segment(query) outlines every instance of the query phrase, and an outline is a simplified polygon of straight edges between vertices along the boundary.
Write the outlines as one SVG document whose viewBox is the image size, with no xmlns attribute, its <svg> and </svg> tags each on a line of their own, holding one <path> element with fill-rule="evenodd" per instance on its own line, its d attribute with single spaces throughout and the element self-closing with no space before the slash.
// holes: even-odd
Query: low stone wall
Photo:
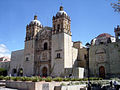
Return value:
<svg viewBox="0 0 120 90">
<path fill-rule="evenodd" d="M 69 82 L 53 82 L 55 81 L 51 82 L 43 82 L 45 81 L 38 82 L 24 81 L 6 81 L 6 87 L 11 88 L 13 88 L 21 90 L 54 90 L 55 86 L 60 86 L 61 83 L 63 83 L 68 84 Z M 56 90 L 57 90 L 57 89 L 56 88 Z"/>
<path fill-rule="evenodd" d="M 53 90 L 87 90 L 86 85 L 72 85 L 68 86 L 55 86 L 55 89 Z"/>
<path fill-rule="evenodd" d="M 6 87 L 9 88 L 13 88 L 23 90 L 38 90 L 36 89 L 35 88 L 35 82 L 29 82 L 15 81 L 6 81 Z M 40 86 L 41 86 L 41 85 L 40 84 Z"/>
<path fill-rule="evenodd" d="M 57 82 L 53 81 L 51 82 L 47 82 L 43 81 L 39 82 L 23 81 L 6 81 L 6 87 L 8 88 L 12 88 L 22 90 L 87 90 L 83 87 L 86 87 L 86 85 L 67 85 L 68 84 L 71 82 Z M 59 86 L 63 83 L 65 84 L 68 86 Z"/>
</svg>

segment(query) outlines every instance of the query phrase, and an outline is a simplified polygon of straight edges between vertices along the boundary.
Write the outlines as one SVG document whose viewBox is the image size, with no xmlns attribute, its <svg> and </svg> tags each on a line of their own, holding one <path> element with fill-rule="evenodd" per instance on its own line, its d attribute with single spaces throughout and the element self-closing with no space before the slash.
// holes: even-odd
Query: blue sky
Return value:
<svg viewBox="0 0 120 90">
<path fill-rule="evenodd" d="M 31 20 L 33 20 L 35 13 L 38 17 L 43 26 L 52 26 L 52 16 L 56 14 L 61 4 L 61 2 L 64 9 L 71 18 L 71 22 L 72 40 L 75 41 L 81 41 L 84 45 L 86 42 L 90 42 L 90 40 L 102 33 L 108 33 L 114 36 L 114 27 L 117 27 L 115 26 L 120 25 L 120 13 L 115 13 L 110 4 L 112 1 L 116 1 L 114 0 L 1 0 L 0 3 L 0 47 L 4 45 L 4 49 L 8 49 L 6 50 L 8 51 L 1 54 L 2 57 L 2 54 L 8 54 L 12 51 L 22 49 L 24 48 L 25 33 L 26 29 L 26 25 L 30 23 Z M 2 48 L 0 50 L 3 50 L 3 46 Z M 1 53 L 3 51 L 0 51 L 0 52 Z"/>
</svg>

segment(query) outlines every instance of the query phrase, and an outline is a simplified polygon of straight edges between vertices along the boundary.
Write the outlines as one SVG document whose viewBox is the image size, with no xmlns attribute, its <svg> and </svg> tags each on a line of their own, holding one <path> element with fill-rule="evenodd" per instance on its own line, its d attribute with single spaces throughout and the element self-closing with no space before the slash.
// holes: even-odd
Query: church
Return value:
<svg viewBox="0 0 120 90">
<path fill-rule="evenodd" d="M 79 77 L 83 76 L 84 72 L 84 68 L 82 68 L 78 67 L 77 61 L 79 57 L 78 56 L 79 49 L 83 48 L 82 45 L 83 44 L 79 41 L 75 42 L 72 41 L 71 26 L 71 20 L 70 18 L 65 11 L 64 11 L 62 6 L 60 6 L 60 8 L 56 15 L 52 17 L 53 26 L 51 27 L 44 27 L 38 19 L 37 21 L 37 16 L 35 15 L 33 20 L 26 26 L 25 49 L 24 47 L 24 50 L 21 50 L 13 51 L 11 55 L 11 60 L 9 74 L 17 76 L 27 76 L 38 75 L 44 77 L 50 76 L 55 77 L 59 76 L 62 77 L 69 75 L 70 75 L 74 72 L 74 73 L 76 77 L 79 76 Z M 84 53 L 86 53 L 86 50 L 83 50 Z M 81 72 L 81 74 L 79 73 L 77 72 Z M 73 69 L 74 66 L 74 70 Z"/>
<path fill-rule="evenodd" d="M 103 33 L 94 38 L 91 42 L 90 50 L 89 51 L 89 55 L 90 73 L 91 75 L 89 76 L 99 77 L 97 76 L 105 78 L 114 77 L 112 78 L 116 77 L 120 77 L 120 28 L 118 25 L 117 28 L 114 28 L 115 36 L 116 37 L 109 35 L 111 34 L 105 33 Z"/>
<path fill-rule="evenodd" d="M 11 60 L 10 64 L 9 73 L 7 74 L 11 74 L 13 76 L 31 76 L 35 75 L 43 77 L 51 76 L 54 77 L 68 77 L 72 75 L 76 78 L 80 78 L 87 77 L 88 73 L 88 68 L 89 68 L 89 73 L 91 77 L 100 77 L 104 78 L 115 77 L 115 76 L 119 77 L 120 75 L 120 66 L 119 68 L 120 62 L 120 44 L 119 40 L 120 32 L 120 27 L 115 28 L 115 37 L 110 35 L 111 34 L 104 33 L 99 35 L 93 39 L 92 39 L 89 50 L 88 52 L 87 48 L 82 45 L 82 42 L 78 41 L 74 42 L 72 41 L 71 24 L 71 20 L 69 16 L 64 10 L 62 6 L 60 6 L 60 8 L 56 15 L 52 17 L 52 27 L 44 26 L 41 23 L 37 18 L 36 14 L 33 19 L 26 27 L 26 33 L 24 49 L 22 50 L 13 51 L 11 55 Z M 88 63 L 89 63 L 89 67 L 88 67 Z"/>
</svg>

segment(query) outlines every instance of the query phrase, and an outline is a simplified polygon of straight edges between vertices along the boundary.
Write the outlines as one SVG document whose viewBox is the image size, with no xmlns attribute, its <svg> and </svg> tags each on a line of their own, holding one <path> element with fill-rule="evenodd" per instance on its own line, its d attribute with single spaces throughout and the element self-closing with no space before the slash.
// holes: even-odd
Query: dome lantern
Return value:
<svg viewBox="0 0 120 90">
<path fill-rule="evenodd" d="M 63 6 L 60 6 L 60 10 L 58 11 L 56 15 L 59 16 L 63 15 L 63 14 L 67 16 L 67 13 L 63 10 Z"/>
<path fill-rule="evenodd" d="M 63 11 L 63 6 L 60 6 L 60 11 Z"/>
<path fill-rule="evenodd" d="M 35 19 L 30 22 L 30 25 L 35 25 L 42 26 L 40 21 L 38 20 L 37 19 L 37 15 L 35 15 L 34 18 Z"/>
<path fill-rule="evenodd" d="M 37 15 L 35 15 L 34 18 L 34 20 L 37 20 Z"/>
</svg>

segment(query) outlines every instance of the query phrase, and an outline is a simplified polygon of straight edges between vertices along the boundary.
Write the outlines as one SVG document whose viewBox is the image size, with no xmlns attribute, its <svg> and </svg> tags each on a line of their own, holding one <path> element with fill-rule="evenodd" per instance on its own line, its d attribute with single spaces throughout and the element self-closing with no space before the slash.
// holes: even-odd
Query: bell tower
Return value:
<svg viewBox="0 0 120 90">
<path fill-rule="evenodd" d="M 117 28 L 114 29 L 115 34 L 116 42 L 120 41 L 120 26 L 118 24 Z"/>
<path fill-rule="evenodd" d="M 53 19 L 53 29 L 52 34 L 61 33 L 63 32 L 69 35 L 71 35 L 71 29 L 70 25 L 71 27 L 71 22 L 70 18 L 67 14 L 63 9 L 63 6 L 60 6 L 60 8 L 55 17 L 54 15 L 52 21 Z"/>
<path fill-rule="evenodd" d="M 70 18 L 65 11 L 64 11 L 62 6 L 60 6 L 60 8 L 55 17 L 54 15 L 52 19 L 53 21 L 52 37 L 52 40 L 51 59 L 52 57 L 51 62 L 52 71 L 51 76 L 64 76 L 65 72 L 65 68 L 71 68 L 72 66 L 72 45 L 71 34 L 71 30 L 70 26 L 71 22 Z"/>
<path fill-rule="evenodd" d="M 37 20 L 37 16 L 35 14 L 34 18 L 35 19 L 31 21 L 29 25 L 26 26 L 26 36 L 25 41 L 33 40 L 33 37 L 35 39 L 37 34 L 42 28 L 42 26 L 39 20 Z"/>
<path fill-rule="evenodd" d="M 30 76 L 34 75 L 34 70 L 35 72 L 34 68 L 35 54 L 35 48 L 37 36 L 38 32 L 42 29 L 42 26 L 39 20 L 37 20 L 37 16 L 35 14 L 34 19 L 35 20 L 33 20 L 29 23 L 30 24 L 26 26 L 26 35 L 25 42 L 24 57 L 24 75 L 32 75 Z"/>
</svg>

